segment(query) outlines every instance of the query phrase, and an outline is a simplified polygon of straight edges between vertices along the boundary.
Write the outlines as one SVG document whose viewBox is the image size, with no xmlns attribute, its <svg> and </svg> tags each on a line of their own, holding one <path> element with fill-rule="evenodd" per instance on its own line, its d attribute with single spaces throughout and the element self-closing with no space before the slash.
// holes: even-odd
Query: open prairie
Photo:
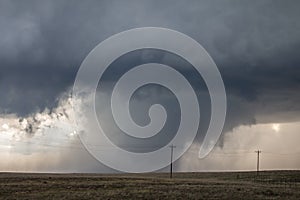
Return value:
<svg viewBox="0 0 300 200">
<path fill-rule="evenodd" d="M 17 173 L 0 173 L 0 198 L 3 199 L 198 199 L 300 199 L 300 171 L 263 171 L 257 176 L 255 172 L 211 172 L 189 173 L 175 173 L 173 179 L 170 179 L 168 174 L 164 173 L 138 174 L 117 174 L 112 175 L 102 174 L 51 174 Z"/>
</svg>

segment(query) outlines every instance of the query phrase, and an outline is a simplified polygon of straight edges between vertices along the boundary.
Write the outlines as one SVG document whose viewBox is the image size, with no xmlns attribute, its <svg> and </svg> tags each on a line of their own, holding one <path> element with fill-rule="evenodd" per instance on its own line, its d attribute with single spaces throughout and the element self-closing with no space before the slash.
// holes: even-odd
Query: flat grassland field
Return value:
<svg viewBox="0 0 300 200">
<path fill-rule="evenodd" d="M 50 174 L 6 173 L 0 173 L 0 199 L 102 199 L 199 199 L 300 199 L 300 171 L 263 171 L 257 176 L 255 172 L 221 172 L 175 173 L 172 180 L 167 173 L 133 174 L 116 174 L 112 175 L 102 174 Z"/>
</svg>

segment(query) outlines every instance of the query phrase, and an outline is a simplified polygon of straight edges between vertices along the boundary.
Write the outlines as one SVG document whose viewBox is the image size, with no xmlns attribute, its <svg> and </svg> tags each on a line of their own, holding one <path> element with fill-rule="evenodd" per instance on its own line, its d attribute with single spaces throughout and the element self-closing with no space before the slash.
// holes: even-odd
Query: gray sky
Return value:
<svg viewBox="0 0 300 200">
<path fill-rule="evenodd" d="M 237 1 L 230 0 L 190 1 L 111 1 L 16 1 L 0 0 L 0 113 L 3 119 L 9 114 L 17 119 L 24 118 L 29 118 L 39 113 L 45 113 L 45 108 L 50 111 L 60 110 L 61 101 L 67 96 L 71 89 L 78 69 L 85 56 L 100 42 L 112 35 L 125 30 L 138 27 L 151 26 L 170 28 L 185 33 L 200 43 L 208 52 L 217 64 L 224 81 L 228 98 L 228 112 L 223 136 L 220 142 L 220 146 L 226 146 L 224 140 L 226 133 L 244 125 L 252 125 L 266 123 L 287 123 L 300 121 L 300 59 L 299 55 L 300 49 L 300 2 L 296 0 L 278 1 L 273 0 Z M 108 83 L 114 79 L 113 72 L 105 79 Z M 33 127 L 40 127 L 39 122 L 32 120 Z M 193 78 L 192 70 L 187 70 L 187 76 Z M 203 91 L 203 87 L 199 86 L 198 91 Z"/>
</svg>

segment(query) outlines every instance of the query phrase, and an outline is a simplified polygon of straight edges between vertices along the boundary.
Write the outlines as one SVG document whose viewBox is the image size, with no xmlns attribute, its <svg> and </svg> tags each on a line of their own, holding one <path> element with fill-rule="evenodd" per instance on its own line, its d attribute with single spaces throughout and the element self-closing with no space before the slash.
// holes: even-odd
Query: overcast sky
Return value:
<svg viewBox="0 0 300 200">
<path fill-rule="evenodd" d="M 285 141 L 287 145 L 300 138 L 296 133 L 300 116 L 300 18 L 300 2 L 296 0 L 278 1 L 272 0 L 236 1 L 232 0 L 182 1 L 178 0 L 152 1 L 137 0 L 133 1 L 90 1 L 52 1 L 48 0 L 42 1 L 12 1 L 0 0 L 0 93 L 1 137 L 11 140 L 10 136 L 3 136 L 11 126 L 20 126 L 25 134 L 34 134 L 40 130 L 47 133 L 47 126 L 31 116 L 42 115 L 57 112 L 55 126 L 62 134 L 54 137 L 64 137 L 59 142 L 60 147 L 66 145 L 63 141 L 70 139 L 68 134 L 73 130 L 62 130 L 65 125 L 56 125 L 61 122 L 58 114 L 67 115 L 69 107 L 65 102 L 72 88 L 77 71 L 86 55 L 99 43 L 112 35 L 132 28 L 150 26 L 170 28 L 185 33 L 197 41 L 206 49 L 217 65 L 223 78 L 228 98 L 228 111 L 223 135 L 219 143 L 220 148 L 235 144 L 230 134 L 244 134 L 246 138 L 253 132 L 264 134 L 264 126 L 269 126 L 268 131 L 286 136 L 275 129 L 277 124 L 286 124 L 287 129 L 295 134 Z M 37 156 L 25 145 L 9 154 L 5 149 L 1 151 L 9 161 L 0 160 L 0 170 L 57 170 L 68 170 L 71 165 L 59 164 L 62 158 L 69 157 L 73 166 L 72 170 L 97 170 L 97 165 L 87 153 L 82 152 L 92 164 L 87 167 L 76 167 L 76 163 L 81 163 L 69 152 L 55 158 L 58 163 L 51 163 L 46 166 L 31 163 L 42 163 L 43 152 L 39 150 Z M 185 167 L 180 161 L 178 170 L 207 170 L 218 161 L 212 161 L 204 166 Z M 239 165 L 234 167 L 229 162 L 219 169 L 251 169 L 251 167 Z M 25 161 L 24 168 L 15 166 L 12 155 Z M 261 137 L 263 141 L 252 142 L 252 146 L 243 146 L 249 149 L 257 148 L 259 143 L 265 144 L 268 139 Z M 293 158 L 295 162 L 285 168 L 300 168 L 298 155 Z M 106 77 L 107 82 L 114 80 L 113 72 Z M 44 143 L 49 145 L 49 138 L 43 138 Z M 295 152 L 293 148 L 281 150 Z M 27 119 L 27 124 L 22 124 L 22 119 Z M 190 158 L 191 154 L 182 160 Z M 251 136 L 250 141 L 256 140 Z M 248 126 L 254 128 L 249 131 Z M 63 123 L 72 123 L 67 120 Z M 242 140 L 245 144 L 250 142 Z M 1 144 L 5 146 L 5 140 Z M 50 142 L 54 146 L 58 144 Z"/>
</svg>

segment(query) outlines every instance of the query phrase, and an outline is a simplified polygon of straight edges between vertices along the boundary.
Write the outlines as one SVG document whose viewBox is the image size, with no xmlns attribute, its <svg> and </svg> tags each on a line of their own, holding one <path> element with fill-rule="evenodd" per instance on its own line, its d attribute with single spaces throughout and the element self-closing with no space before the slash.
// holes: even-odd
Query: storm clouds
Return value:
<svg viewBox="0 0 300 200">
<path fill-rule="evenodd" d="M 228 94 L 238 100 L 240 104 L 251 104 L 254 120 L 256 115 L 269 117 L 268 114 L 299 111 L 299 92 L 300 79 L 299 56 L 300 44 L 299 1 L 242 1 L 238 2 L 232 1 L 189 1 L 188 3 L 179 1 L 84 1 L 43 1 L 0 1 L 0 43 L 1 47 L 0 56 L 1 62 L 0 87 L 1 94 L 0 107 L 2 113 L 16 113 L 22 116 L 41 110 L 47 107 L 52 108 L 57 105 L 57 98 L 72 86 L 76 73 L 83 59 L 93 47 L 111 35 L 131 28 L 147 26 L 157 26 L 175 29 L 191 36 L 204 46 L 216 63 L 223 77 Z M 297 113 L 290 120 L 297 117 Z M 242 110 L 247 108 L 241 105 Z"/>
<path fill-rule="evenodd" d="M 72 88 L 76 75 L 81 63 L 88 53 L 99 43 L 114 34 L 133 28 L 150 26 L 170 28 L 185 33 L 200 43 L 208 52 L 218 66 L 225 85 L 228 101 L 228 109 L 224 132 L 228 132 L 241 125 L 250 125 L 262 123 L 283 123 L 300 121 L 300 11 L 300 2 L 296 0 L 279 1 L 273 0 L 237 1 L 231 0 L 219 1 L 215 0 L 205 1 L 182 1 L 178 0 L 154 1 L 139 0 L 133 1 L 54 1 L 31 1 L 13 1 L 0 0 L 0 115 L 12 114 L 22 118 L 42 112 L 46 109 L 50 112 L 58 107 L 61 99 L 69 94 Z"/>
</svg>

